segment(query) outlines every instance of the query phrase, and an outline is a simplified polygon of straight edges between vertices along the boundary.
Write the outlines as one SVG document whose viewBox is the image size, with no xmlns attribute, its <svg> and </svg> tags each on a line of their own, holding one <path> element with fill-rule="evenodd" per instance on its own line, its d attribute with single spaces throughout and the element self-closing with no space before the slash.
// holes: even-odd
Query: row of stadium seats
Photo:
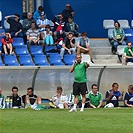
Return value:
<svg viewBox="0 0 133 133">
<path fill-rule="evenodd" d="M 106 20 L 103 20 L 103 27 L 106 29 L 110 29 L 114 28 L 114 20 L 110 19 Z M 128 20 L 118 20 L 119 24 L 120 22 L 121 28 L 126 29 L 133 28 L 133 20 L 131 20 L 131 26 L 130 28 Z"/>
</svg>

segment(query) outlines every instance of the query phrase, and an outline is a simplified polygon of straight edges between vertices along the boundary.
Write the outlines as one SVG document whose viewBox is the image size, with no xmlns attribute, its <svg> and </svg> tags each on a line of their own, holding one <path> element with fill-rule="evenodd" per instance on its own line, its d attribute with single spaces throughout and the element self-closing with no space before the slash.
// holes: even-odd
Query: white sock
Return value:
<svg viewBox="0 0 133 133">
<path fill-rule="evenodd" d="M 77 105 L 78 104 L 74 104 L 73 108 L 76 109 Z"/>
<path fill-rule="evenodd" d="M 85 103 L 82 103 L 82 105 L 81 109 L 85 109 L 84 108 Z"/>
</svg>

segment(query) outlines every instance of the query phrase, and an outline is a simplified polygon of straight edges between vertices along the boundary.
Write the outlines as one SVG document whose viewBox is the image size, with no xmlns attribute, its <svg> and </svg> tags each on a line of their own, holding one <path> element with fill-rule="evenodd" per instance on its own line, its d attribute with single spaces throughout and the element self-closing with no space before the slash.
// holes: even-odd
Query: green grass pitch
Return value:
<svg viewBox="0 0 133 133">
<path fill-rule="evenodd" d="M 133 109 L 131 108 L 118 108 L 106 109 L 102 108 L 100 109 L 87 109 L 83 112 L 78 111 L 69 113 L 68 110 L 52 109 L 48 109 L 40 111 L 36 111 L 31 109 L 10 109 L 0 110 L 0 133 L 133 133 Z"/>
</svg>

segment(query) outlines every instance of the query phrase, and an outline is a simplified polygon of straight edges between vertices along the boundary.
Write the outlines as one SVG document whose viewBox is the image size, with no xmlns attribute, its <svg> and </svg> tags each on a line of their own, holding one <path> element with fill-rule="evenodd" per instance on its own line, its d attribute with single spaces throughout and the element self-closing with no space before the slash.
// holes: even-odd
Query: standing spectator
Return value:
<svg viewBox="0 0 133 133">
<path fill-rule="evenodd" d="M 68 112 L 73 112 L 77 111 L 76 107 L 78 102 L 78 97 L 80 94 L 81 92 L 82 98 L 82 106 L 80 110 L 81 112 L 84 111 L 84 107 L 86 99 L 86 95 L 88 92 L 87 87 L 87 83 L 86 85 L 87 79 L 86 70 L 89 66 L 90 65 L 86 62 L 81 63 L 81 57 L 82 59 L 81 55 L 77 54 L 76 57 L 76 59 L 73 64 L 70 68 L 69 72 L 70 71 L 71 74 L 74 70 L 74 77 L 73 90 L 74 100 L 74 104 L 73 108 Z"/>
<path fill-rule="evenodd" d="M 34 95 L 33 90 L 33 88 L 29 87 L 27 90 L 27 94 L 22 96 L 22 99 L 25 106 L 25 108 L 31 108 L 37 110 L 42 110 L 41 97 L 39 96 Z"/>
<path fill-rule="evenodd" d="M 10 33 L 6 33 L 5 36 L 6 37 L 3 37 L 1 41 L 2 41 L 2 45 L 3 51 L 5 54 L 5 55 L 9 54 L 13 54 L 14 52 L 13 53 L 13 48 L 12 44 L 13 40 L 11 37 Z"/>
<path fill-rule="evenodd" d="M 36 20 L 40 19 L 41 12 L 42 13 L 44 13 L 45 15 L 44 9 L 41 5 L 40 7 L 39 5 L 38 10 L 36 10 L 36 11 L 33 15 L 34 20 Z"/>
<path fill-rule="evenodd" d="M 92 90 L 89 94 L 88 96 L 90 103 L 90 107 L 95 108 L 100 108 L 102 105 L 102 94 L 99 92 L 98 91 L 97 85 L 95 84 L 94 84 L 91 86 Z"/>
<path fill-rule="evenodd" d="M 0 28 L 2 28 L 2 23 L 1 25 L 2 19 L 2 12 L 0 10 Z"/>
<path fill-rule="evenodd" d="M 64 53 L 67 52 L 70 54 L 72 54 L 76 55 L 76 49 L 75 44 L 75 40 L 73 36 L 73 33 L 69 33 L 67 38 L 65 40 L 62 46 L 60 54 L 62 59 L 63 59 Z"/>
<path fill-rule="evenodd" d="M 27 14 L 27 18 L 23 20 L 23 29 L 24 41 L 25 45 L 27 41 L 26 33 L 28 29 L 29 30 L 31 27 L 31 23 L 33 20 L 32 16 L 33 18 L 32 13 L 28 12 Z"/>
<path fill-rule="evenodd" d="M 70 15 L 68 18 L 68 22 L 66 23 L 65 30 L 67 32 L 72 32 L 74 36 L 78 37 L 79 36 L 81 35 L 78 33 L 78 25 L 74 22 L 72 17 Z"/>
<path fill-rule="evenodd" d="M 54 16 L 56 17 L 52 20 L 54 24 L 54 39 L 58 41 L 58 39 L 63 38 L 64 39 L 66 35 L 65 34 L 65 22 L 63 21 L 63 17 L 62 13 L 60 13 L 56 16 Z"/>
<path fill-rule="evenodd" d="M 123 61 L 123 65 L 126 65 L 128 61 L 129 62 L 133 62 L 133 49 L 132 42 L 128 42 L 128 46 L 127 47 L 126 46 L 124 50 Z"/>
<path fill-rule="evenodd" d="M 3 94 L 2 96 L 2 89 L 0 87 L 0 109 L 4 109 L 5 107 L 5 98 Z"/>
<path fill-rule="evenodd" d="M 118 83 L 113 83 L 112 85 L 112 89 L 106 92 L 106 104 L 108 104 L 112 103 L 114 107 L 118 107 L 119 105 L 119 101 L 122 101 L 124 93 L 124 90 L 122 90 L 122 94 L 120 91 L 118 91 L 119 86 Z"/>
<path fill-rule="evenodd" d="M 112 52 L 116 52 L 117 50 L 117 46 L 120 45 L 126 45 L 126 42 L 124 41 L 125 35 L 124 30 L 120 27 L 120 23 L 119 22 L 115 22 L 114 25 L 115 27 L 112 32 L 113 43 Z"/>
<path fill-rule="evenodd" d="M 67 96 L 62 94 L 63 89 L 61 88 L 63 87 L 59 86 L 57 88 L 57 94 L 56 94 L 52 97 L 52 101 L 54 104 L 56 109 L 57 108 L 61 108 L 59 109 L 68 108 L 68 97 Z"/>
<path fill-rule="evenodd" d="M 20 21 L 20 15 L 18 14 L 13 14 L 15 15 L 5 16 L 5 18 L 10 25 L 10 32 L 12 37 L 23 37 L 22 28 L 22 24 L 18 21 Z"/>
<path fill-rule="evenodd" d="M 43 32 L 44 34 L 45 35 L 41 37 L 44 38 L 44 44 L 49 45 L 53 45 L 54 43 L 53 36 L 51 35 L 53 35 L 51 30 L 50 32 L 50 25 L 46 25 L 45 29 L 47 30 Z M 43 35 L 43 34 L 42 33 L 42 35 Z"/>
<path fill-rule="evenodd" d="M 81 36 L 78 41 L 77 48 L 78 46 L 77 50 L 77 54 L 84 53 L 85 54 L 89 54 L 91 59 L 91 62 L 94 63 L 92 58 L 92 54 L 90 48 L 90 40 L 87 36 L 87 33 L 85 32 L 83 32 L 82 31 Z"/>
<path fill-rule="evenodd" d="M 38 37 L 40 36 L 39 32 L 36 28 L 36 23 L 37 22 L 33 21 L 31 23 L 31 28 L 27 31 L 26 36 L 27 34 L 27 40 L 29 44 L 29 46 L 34 45 L 38 45 L 39 43 L 40 38 Z"/>
<path fill-rule="evenodd" d="M 127 91 L 124 98 L 124 103 L 126 107 L 133 107 L 133 85 L 129 85 L 128 89 L 128 93 Z"/>
<path fill-rule="evenodd" d="M 68 21 L 68 17 L 71 16 L 73 17 L 74 15 L 74 11 L 72 7 L 71 8 L 70 4 L 66 4 L 66 9 L 63 10 L 62 13 L 64 21 L 67 22 Z"/>
</svg>

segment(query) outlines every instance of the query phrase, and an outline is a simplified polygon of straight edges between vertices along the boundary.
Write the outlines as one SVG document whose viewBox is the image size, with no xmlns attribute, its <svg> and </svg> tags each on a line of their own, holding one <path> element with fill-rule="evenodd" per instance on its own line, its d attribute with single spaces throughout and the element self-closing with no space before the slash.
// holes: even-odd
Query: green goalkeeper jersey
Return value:
<svg viewBox="0 0 133 133">
<path fill-rule="evenodd" d="M 0 95 L 0 109 L 4 109 L 5 107 L 5 98 L 1 93 Z"/>
</svg>

